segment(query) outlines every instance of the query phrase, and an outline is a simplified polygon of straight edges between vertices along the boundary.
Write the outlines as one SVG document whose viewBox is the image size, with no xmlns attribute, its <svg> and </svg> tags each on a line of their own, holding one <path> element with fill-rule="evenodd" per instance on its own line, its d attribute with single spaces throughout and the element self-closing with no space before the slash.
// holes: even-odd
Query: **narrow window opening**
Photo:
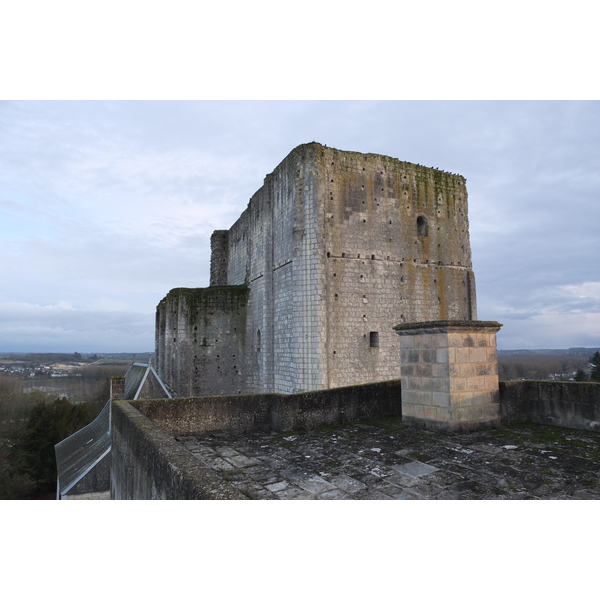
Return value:
<svg viewBox="0 0 600 600">
<path fill-rule="evenodd" d="M 378 348 L 379 346 L 379 332 L 370 332 L 369 337 L 370 343 L 370 347 Z"/>
<path fill-rule="evenodd" d="M 428 223 L 426 218 L 420 215 L 417 219 L 417 235 L 420 237 L 427 237 L 428 235 Z"/>
</svg>

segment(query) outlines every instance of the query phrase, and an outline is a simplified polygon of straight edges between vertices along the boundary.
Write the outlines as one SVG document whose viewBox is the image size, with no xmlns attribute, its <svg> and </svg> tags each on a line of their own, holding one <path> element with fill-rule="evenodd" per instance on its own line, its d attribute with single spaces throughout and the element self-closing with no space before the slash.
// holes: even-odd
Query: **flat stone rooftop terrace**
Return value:
<svg viewBox="0 0 600 600">
<path fill-rule="evenodd" d="M 396 418 L 337 427 L 326 427 L 313 431 L 282 433 L 213 434 L 200 437 L 177 438 L 182 445 L 236 488 L 252 499 L 376 499 L 381 500 L 402 499 L 471 499 L 600 499 L 600 433 L 530 424 L 464 434 L 448 435 L 405 426 Z"/>
</svg>

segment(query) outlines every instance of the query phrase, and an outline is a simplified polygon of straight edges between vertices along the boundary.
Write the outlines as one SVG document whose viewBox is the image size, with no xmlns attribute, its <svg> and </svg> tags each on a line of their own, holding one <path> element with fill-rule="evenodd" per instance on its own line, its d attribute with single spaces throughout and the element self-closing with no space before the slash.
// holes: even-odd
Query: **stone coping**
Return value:
<svg viewBox="0 0 600 600">
<path fill-rule="evenodd" d="M 246 495 L 233 486 L 213 469 L 183 449 L 175 439 L 145 416 L 127 401 L 117 401 L 112 404 L 113 432 L 111 490 L 111 497 L 115 497 L 114 490 L 118 490 L 118 497 L 125 499 L 171 499 L 188 500 L 197 499 L 230 500 L 249 499 Z M 153 495 L 149 491 L 151 487 L 155 487 Z"/>
<path fill-rule="evenodd" d="M 422 333 L 455 333 L 485 331 L 488 333 L 493 332 L 497 332 L 504 325 L 495 321 L 473 321 L 451 320 L 439 320 L 437 321 L 432 321 L 409 323 L 402 323 L 392 328 L 400 335 L 414 335 Z"/>
</svg>

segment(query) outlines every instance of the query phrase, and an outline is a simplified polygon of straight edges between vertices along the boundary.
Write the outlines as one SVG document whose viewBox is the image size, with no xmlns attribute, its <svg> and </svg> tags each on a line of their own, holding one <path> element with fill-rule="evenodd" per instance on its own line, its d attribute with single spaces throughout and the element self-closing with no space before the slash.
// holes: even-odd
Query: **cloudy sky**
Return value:
<svg viewBox="0 0 600 600">
<path fill-rule="evenodd" d="M 600 103 L 591 101 L 38 101 L 5 101 L 0 103 L 0 227 L 2 246 L 0 301 L 0 351 L 148 351 L 154 348 L 154 307 L 171 288 L 208 286 L 210 233 L 231 227 L 265 177 L 298 144 L 315 141 L 340 149 L 377 153 L 461 174 L 467 178 L 471 240 L 477 287 L 479 319 L 504 323 L 497 340 L 501 349 L 600 346 Z"/>
</svg>

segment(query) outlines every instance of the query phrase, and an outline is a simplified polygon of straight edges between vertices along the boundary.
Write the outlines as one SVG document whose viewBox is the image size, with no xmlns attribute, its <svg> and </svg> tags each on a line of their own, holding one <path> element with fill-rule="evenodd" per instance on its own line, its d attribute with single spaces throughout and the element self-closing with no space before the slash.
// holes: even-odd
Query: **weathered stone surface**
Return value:
<svg viewBox="0 0 600 600">
<path fill-rule="evenodd" d="M 274 492 L 274 493 L 279 492 L 285 489 L 289 486 L 289 482 L 285 481 L 279 481 L 279 482 L 268 485 L 266 487 L 269 491 Z"/>
<path fill-rule="evenodd" d="M 363 500 L 418 499 L 600 499 L 600 433 L 558 428 L 532 424 L 500 428 L 493 430 L 450 435 L 404 426 L 396 419 L 384 419 L 375 424 L 362 423 L 289 435 L 250 433 L 229 437 L 226 445 L 238 454 L 259 461 L 265 468 L 259 475 L 250 469 L 239 469 L 238 478 L 229 482 L 254 498 L 293 499 L 359 499 Z M 224 442 L 222 437 L 200 436 L 195 439 L 200 447 L 215 449 Z M 220 472 L 218 464 L 212 463 L 216 473 Z M 260 489 L 271 495 L 260 496 Z"/>
<path fill-rule="evenodd" d="M 366 489 L 367 486 L 363 483 L 353 478 L 346 475 L 342 475 L 331 478 L 331 483 L 335 485 L 338 488 L 348 493 L 354 493 Z"/>
<path fill-rule="evenodd" d="M 265 431 L 277 430 L 281 431 L 312 428 L 329 424 L 347 423 L 366 419 L 401 415 L 401 386 L 399 381 L 388 381 L 371 384 L 287 395 L 275 394 L 261 394 L 249 396 L 216 396 L 192 398 L 182 398 L 136 401 L 135 407 L 166 431 L 178 436 L 183 436 L 206 433 L 232 433 L 258 429 Z"/>
<path fill-rule="evenodd" d="M 216 469 L 209 466 L 198 456 L 157 427 L 146 417 L 127 402 L 121 401 L 112 404 L 111 499 L 248 499 L 248 496 L 227 482 L 220 474 L 223 464 L 219 464 Z M 233 468 L 231 464 L 223 462 Z"/>
<path fill-rule="evenodd" d="M 114 498 L 160 498 L 345 499 L 493 499 L 579 499 L 600 498 L 600 432 L 570 429 L 531 424 L 504 426 L 494 430 L 467 433 L 447 434 L 405 426 L 399 417 L 316 427 L 308 431 L 264 431 L 237 427 L 203 431 L 191 436 L 188 424 L 202 415 L 188 415 L 179 423 L 184 431 L 169 434 L 159 428 L 163 421 L 172 425 L 175 421 L 158 410 L 147 410 L 158 421 L 154 424 L 133 406 L 159 407 L 162 402 L 170 406 L 172 401 L 115 402 L 113 406 L 113 448 L 111 485 Z M 194 405 L 187 399 L 180 399 L 187 409 Z M 326 390 L 318 394 L 330 394 L 337 390 Z"/>
<path fill-rule="evenodd" d="M 437 468 L 419 461 L 412 461 L 414 462 L 407 463 L 400 465 L 392 465 L 393 469 L 403 474 L 413 477 L 420 477 L 431 473 L 437 470 Z"/>
<path fill-rule="evenodd" d="M 286 394 L 397 379 L 401 376 L 398 342 L 392 328 L 396 323 L 447 319 L 476 320 L 475 282 L 471 264 L 466 183 L 464 177 L 385 156 L 337 150 L 315 143 L 298 146 L 265 178 L 264 185 L 253 195 L 245 211 L 228 231 L 215 231 L 211 239 L 211 283 L 209 289 L 173 289 L 157 307 L 156 350 L 158 373 L 178 396 L 271 393 Z M 434 350 L 423 355 L 430 364 L 440 359 Z"/>
<path fill-rule="evenodd" d="M 516 381 L 512 382 L 500 382 L 499 389 L 500 405 L 503 422 L 508 423 L 516 423 L 526 421 L 543 424 L 584 429 L 592 431 L 600 431 L 600 385 L 595 383 L 555 382 L 537 381 Z"/>
<path fill-rule="evenodd" d="M 498 372 L 495 334 L 502 327 L 498 322 L 444 320 L 439 321 L 412 323 L 402 323 L 394 328 L 400 337 L 403 421 L 408 424 L 449 432 L 465 431 L 498 426 L 501 418 L 498 389 Z"/>
</svg>

